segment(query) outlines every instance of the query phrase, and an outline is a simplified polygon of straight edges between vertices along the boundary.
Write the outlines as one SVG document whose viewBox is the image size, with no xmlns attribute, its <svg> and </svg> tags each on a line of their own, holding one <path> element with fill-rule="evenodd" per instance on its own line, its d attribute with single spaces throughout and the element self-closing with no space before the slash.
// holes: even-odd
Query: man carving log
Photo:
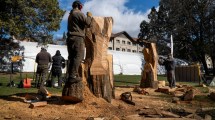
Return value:
<svg viewBox="0 0 215 120">
<path fill-rule="evenodd" d="M 62 97 L 64 100 L 68 100 L 72 102 L 79 102 L 83 100 L 84 84 L 82 84 L 82 79 L 85 83 L 85 79 L 88 86 L 91 91 L 95 96 L 104 98 L 105 99 L 109 102 L 111 102 L 111 99 L 113 95 L 113 82 L 112 60 L 112 56 L 107 54 L 107 50 L 110 38 L 112 31 L 112 27 L 113 19 L 110 17 L 93 17 L 91 20 L 90 26 L 91 27 L 86 29 L 85 46 L 86 44 L 86 56 L 84 62 L 81 67 L 80 66 L 82 72 L 79 71 L 79 75 L 78 72 L 78 68 L 80 65 L 77 66 L 76 72 L 77 73 L 73 74 L 72 69 L 73 64 L 71 63 L 69 66 L 69 75 L 70 73 L 68 80 L 65 85 L 62 93 Z M 68 48 L 68 52 L 72 51 L 73 50 L 69 47 L 74 43 L 69 41 L 75 41 L 74 38 L 77 38 L 77 35 L 71 35 L 73 36 L 68 36 L 67 42 Z M 69 58 L 73 59 L 70 56 L 74 54 L 69 54 L 69 57 Z M 75 75 L 75 77 L 72 76 Z"/>
<path fill-rule="evenodd" d="M 68 82 L 73 83 L 78 82 L 82 80 L 83 79 L 78 76 L 78 69 L 81 63 L 81 62 L 84 58 L 84 51 L 85 45 L 84 41 L 85 35 L 85 30 L 86 26 L 90 27 L 89 26 L 91 22 L 91 13 L 88 12 L 87 17 L 81 12 L 82 6 L 81 2 L 79 1 L 75 1 L 72 6 L 73 8 L 73 9 L 70 13 L 68 20 L 68 30 L 67 37 L 68 35 L 67 42 L 68 51 L 69 57 L 68 55 L 69 63 L 69 75 Z"/>
<path fill-rule="evenodd" d="M 158 59 L 157 54 L 156 47 L 155 43 L 150 43 L 146 42 L 144 46 L 146 47 L 143 50 L 143 51 L 145 62 L 144 68 L 142 72 L 142 76 L 141 80 L 140 87 L 145 88 L 149 87 L 156 88 L 157 88 L 158 84 L 157 86 L 157 67 Z"/>
<path fill-rule="evenodd" d="M 67 46 L 69 57 L 68 55 L 69 64 L 69 68 L 68 70 L 69 76 L 65 85 L 62 93 L 63 99 L 68 99 L 74 102 L 79 102 L 83 100 L 83 96 L 82 91 L 83 90 L 82 79 L 79 75 L 78 73 L 79 65 L 80 67 L 82 61 L 84 58 L 84 53 L 85 45 L 84 41 L 85 35 L 85 28 L 90 26 L 92 15 L 89 11 L 87 14 L 87 18 L 81 11 L 82 7 L 82 3 L 81 2 L 77 0 L 78 1 L 74 1 L 72 5 L 73 9 L 72 9 L 68 18 L 68 30 L 67 37 L 68 35 L 67 42 Z"/>
</svg>

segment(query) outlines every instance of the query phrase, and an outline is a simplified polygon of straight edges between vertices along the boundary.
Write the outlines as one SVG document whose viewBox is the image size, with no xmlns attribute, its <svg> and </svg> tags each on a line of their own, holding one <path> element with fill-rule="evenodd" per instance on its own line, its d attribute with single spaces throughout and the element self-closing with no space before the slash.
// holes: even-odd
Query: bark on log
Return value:
<svg viewBox="0 0 215 120">
<path fill-rule="evenodd" d="M 83 91 L 84 89 L 83 82 L 79 82 L 77 83 L 69 84 L 65 84 L 64 89 L 63 87 L 62 98 L 63 100 L 73 102 L 81 102 L 83 99 Z"/>
<path fill-rule="evenodd" d="M 83 79 L 82 80 L 82 81 L 77 83 L 67 84 L 66 83 L 62 91 L 62 100 L 75 103 L 80 102 L 83 100 L 83 96 L 84 88 Z M 79 68 L 79 76 L 83 78 L 83 72 L 84 65 L 82 63 L 81 66 Z"/>
</svg>

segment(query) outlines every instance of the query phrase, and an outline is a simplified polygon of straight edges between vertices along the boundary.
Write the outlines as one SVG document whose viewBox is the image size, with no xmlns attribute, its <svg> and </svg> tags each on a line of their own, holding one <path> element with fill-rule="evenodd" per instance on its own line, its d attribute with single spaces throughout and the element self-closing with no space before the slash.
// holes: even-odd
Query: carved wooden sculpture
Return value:
<svg viewBox="0 0 215 120">
<path fill-rule="evenodd" d="M 91 22 L 91 26 L 88 30 L 87 28 L 86 41 L 85 39 L 86 49 L 85 68 L 86 78 L 90 89 L 93 93 L 95 96 L 104 98 L 109 102 L 110 102 L 113 95 L 113 80 L 112 55 L 108 55 L 107 52 L 109 41 L 111 36 L 112 30 L 113 19 L 110 17 L 93 17 L 92 24 Z"/>
<path fill-rule="evenodd" d="M 156 49 L 156 44 L 154 43 L 145 43 L 145 49 L 144 47 L 143 51 L 145 62 L 144 68 L 142 72 L 142 76 L 141 80 L 140 87 L 145 88 L 150 87 L 155 88 L 159 85 L 156 84 L 158 84 L 157 79 L 157 71 L 158 57 Z"/>
<path fill-rule="evenodd" d="M 75 102 L 79 102 L 83 100 L 84 85 L 87 85 L 93 94 L 98 97 L 102 97 L 103 98 L 109 102 L 111 102 L 112 97 L 114 96 L 113 87 L 113 70 L 112 55 L 108 55 L 107 52 L 109 41 L 111 36 L 112 30 L 113 19 L 110 17 L 94 17 L 92 18 L 91 27 L 87 29 L 86 30 L 86 37 L 85 41 L 86 49 L 86 54 L 85 61 L 80 68 L 79 76 L 82 76 L 83 82 L 82 82 L 72 84 L 70 85 L 64 86 L 62 97 L 65 100 L 67 100 Z"/>
</svg>

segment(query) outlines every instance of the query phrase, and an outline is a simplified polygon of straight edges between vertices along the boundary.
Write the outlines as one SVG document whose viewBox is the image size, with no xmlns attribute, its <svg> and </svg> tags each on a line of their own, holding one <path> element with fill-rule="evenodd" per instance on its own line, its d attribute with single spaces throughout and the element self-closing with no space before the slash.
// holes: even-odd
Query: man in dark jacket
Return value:
<svg viewBox="0 0 215 120">
<path fill-rule="evenodd" d="M 68 31 L 67 36 L 68 36 L 67 40 L 68 56 L 69 63 L 69 67 L 68 71 L 69 75 L 67 82 L 70 83 L 74 83 L 79 82 L 83 79 L 78 75 L 78 69 L 81 63 L 84 58 L 84 53 L 85 45 L 84 41 L 85 35 L 85 28 L 90 26 L 92 13 L 88 12 L 87 13 L 87 17 L 81 12 L 82 6 L 81 2 L 79 1 L 74 1 L 72 7 L 73 7 L 68 18 Z"/>
<path fill-rule="evenodd" d="M 61 70 L 62 66 L 64 69 L 65 65 L 65 60 L 61 55 L 59 50 L 57 50 L 56 53 L 52 58 L 52 63 L 53 61 L 52 65 L 51 74 L 52 72 L 51 76 L 52 74 L 51 81 L 51 87 L 54 87 L 55 81 L 54 79 L 57 77 L 58 79 L 58 86 L 59 88 L 62 87 L 61 74 L 62 76 L 62 68 Z"/>
<path fill-rule="evenodd" d="M 43 87 L 46 81 L 46 77 L 48 72 L 49 66 L 49 64 L 52 60 L 50 53 L 49 54 L 45 48 L 41 48 L 41 51 L 37 54 L 35 62 L 38 64 L 36 74 L 36 82 L 35 86 L 36 85 L 35 87 Z"/>
<path fill-rule="evenodd" d="M 169 83 L 169 87 L 171 88 L 175 88 L 175 82 L 176 84 L 175 75 L 175 62 L 173 56 L 172 58 L 172 54 L 168 54 L 167 59 L 164 59 L 161 61 L 160 62 L 161 65 L 164 65 L 167 72 L 167 79 Z"/>
</svg>

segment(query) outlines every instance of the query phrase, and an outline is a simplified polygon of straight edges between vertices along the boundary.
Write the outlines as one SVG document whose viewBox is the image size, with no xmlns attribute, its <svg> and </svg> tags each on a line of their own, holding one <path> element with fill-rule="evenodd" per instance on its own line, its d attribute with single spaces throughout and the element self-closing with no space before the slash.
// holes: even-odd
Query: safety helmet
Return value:
<svg viewBox="0 0 215 120">
<path fill-rule="evenodd" d="M 72 7 L 74 8 L 78 7 L 79 10 L 81 10 L 83 5 L 82 4 L 80 1 L 81 0 L 77 0 L 73 2 Z"/>
</svg>

